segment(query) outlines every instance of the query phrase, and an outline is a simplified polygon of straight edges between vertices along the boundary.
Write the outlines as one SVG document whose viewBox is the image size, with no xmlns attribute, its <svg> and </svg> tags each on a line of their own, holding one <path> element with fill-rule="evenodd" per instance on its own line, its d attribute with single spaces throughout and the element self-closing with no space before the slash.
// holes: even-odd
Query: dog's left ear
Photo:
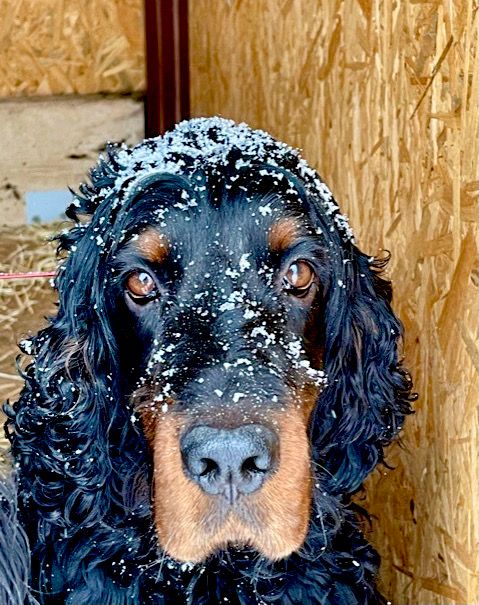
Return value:
<svg viewBox="0 0 479 605">
<path fill-rule="evenodd" d="M 383 447 L 389 443 L 402 427 L 405 415 L 411 413 L 410 402 L 416 399 L 411 393 L 412 382 L 399 357 L 398 346 L 402 336 L 402 325 L 391 309 L 391 284 L 379 275 L 389 259 L 372 259 L 363 254 L 351 243 L 343 243 L 338 246 L 341 252 L 332 258 L 333 272 L 325 297 L 324 332 L 324 368 L 328 377 L 328 386 L 319 398 L 312 421 L 313 451 L 320 468 L 325 468 L 324 481 L 328 482 L 329 493 L 352 493 L 358 489 L 367 475 L 383 457 Z"/>
</svg>

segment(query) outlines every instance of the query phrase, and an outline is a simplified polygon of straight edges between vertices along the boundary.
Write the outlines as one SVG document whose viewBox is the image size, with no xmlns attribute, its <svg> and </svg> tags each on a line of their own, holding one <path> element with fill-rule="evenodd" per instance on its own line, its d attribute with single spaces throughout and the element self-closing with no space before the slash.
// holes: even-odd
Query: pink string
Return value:
<svg viewBox="0 0 479 605">
<path fill-rule="evenodd" d="M 43 278 L 48 278 L 55 277 L 56 273 L 55 270 L 51 272 L 22 272 L 12 273 L 0 272 L 0 280 L 28 279 Z"/>
</svg>

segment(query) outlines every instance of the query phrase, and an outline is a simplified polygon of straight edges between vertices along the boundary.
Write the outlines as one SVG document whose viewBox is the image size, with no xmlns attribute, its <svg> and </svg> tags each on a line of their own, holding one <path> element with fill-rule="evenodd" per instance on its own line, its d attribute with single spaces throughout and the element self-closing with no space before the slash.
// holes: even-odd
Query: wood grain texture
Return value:
<svg viewBox="0 0 479 605">
<path fill-rule="evenodd" d="M 145 90 L 143 11 L 143 0 L 43 0 L 0 0 L 0 97 L 61 94 L 88 94 L 101 92 L 120 93 Z"/>
<path fill-rule="evenodd" d="M 224 115 L 262 128 L 293 145 L 303 147 L 305 157 L 319 170 L 348 214 L 362 248 L 374 254 L 382 247 L 392 250 L 390 273 L 395 286 L 395 307 L 404 322 L 407 334 L 405 353 L 420 395 L 415 417 L 408 419 L 402 448 L 394 447 L 388 456 L 396 470 L 381 469 L 368 481 L 368 507 L 377 518 L 372 538 L 383 556 L 382 577 L 384 590 L 397 605 L 478 604 L 478 516 L 477 317 L 478 311 L 476 250 L 478 171 L 478 137 L 477 2 L 473 0 L 433 0 L 390 2 L 386 0 L 194 0 L 190 2 L 191 115 Z"/>
<path fill-rule="evenodd" d="M 89 170 L 96 162 L 99 152 L 103 151 L 107 141 L 124 142 L 135 145 L 144 135 L 143 104 L 130 97 L 109 97 L 88 95 L 84 97 L 80 96 L 29 98 L 0 101 L 0 167 L 0 225 L 22 225 L 25 221 L 25 195 L 28 191 L 65 190 L 68 186 L 76 188 L 80 182 L 85 181 Z"/>
</svg>

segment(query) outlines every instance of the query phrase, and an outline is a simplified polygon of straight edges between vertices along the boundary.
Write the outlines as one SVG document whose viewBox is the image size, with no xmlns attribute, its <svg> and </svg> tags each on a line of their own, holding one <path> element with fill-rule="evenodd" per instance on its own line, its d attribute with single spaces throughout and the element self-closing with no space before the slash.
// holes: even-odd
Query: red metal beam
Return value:
<svg viewBox="0 0 479 605">
<path fill-rule="evenodd" d="M 147 75 L 147 90 L 145 110 L 145 131 L 147 137 L 157 136 L 172 128 L 175 123 L 189 117 L 189 76 L 188 53 L 188 0 L 145 0 L 146 59 Z"/>
</svg>

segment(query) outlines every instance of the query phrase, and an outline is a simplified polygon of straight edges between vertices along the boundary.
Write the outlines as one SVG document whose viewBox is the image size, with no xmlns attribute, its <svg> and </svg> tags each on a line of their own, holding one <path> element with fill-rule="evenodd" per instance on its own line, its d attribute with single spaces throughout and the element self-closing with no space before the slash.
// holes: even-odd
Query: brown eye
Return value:
<svg viewBox="0 0 479 605">
<path fill-rule="evenodd" d="M 128 292 L 133 299 L 141 299 L 145 298 L 150 299 L 156 295 L 157 291 L 155 283 L 152 277 L 147 272 L 141 271 L 137 271 L 130 274 L 126 282 L 126 287 Z"/>
<path fill-rule="evenodd" d="M 294 294 L 296 290 L 300 295 L 306 293 L 309 289 L 314 279 L 314 272 L 310 265 L 304 261 L 296 261 L 290 265 L 288 270 L 284 278 L 284 282 L 285 288 Z"/>
</svg>

